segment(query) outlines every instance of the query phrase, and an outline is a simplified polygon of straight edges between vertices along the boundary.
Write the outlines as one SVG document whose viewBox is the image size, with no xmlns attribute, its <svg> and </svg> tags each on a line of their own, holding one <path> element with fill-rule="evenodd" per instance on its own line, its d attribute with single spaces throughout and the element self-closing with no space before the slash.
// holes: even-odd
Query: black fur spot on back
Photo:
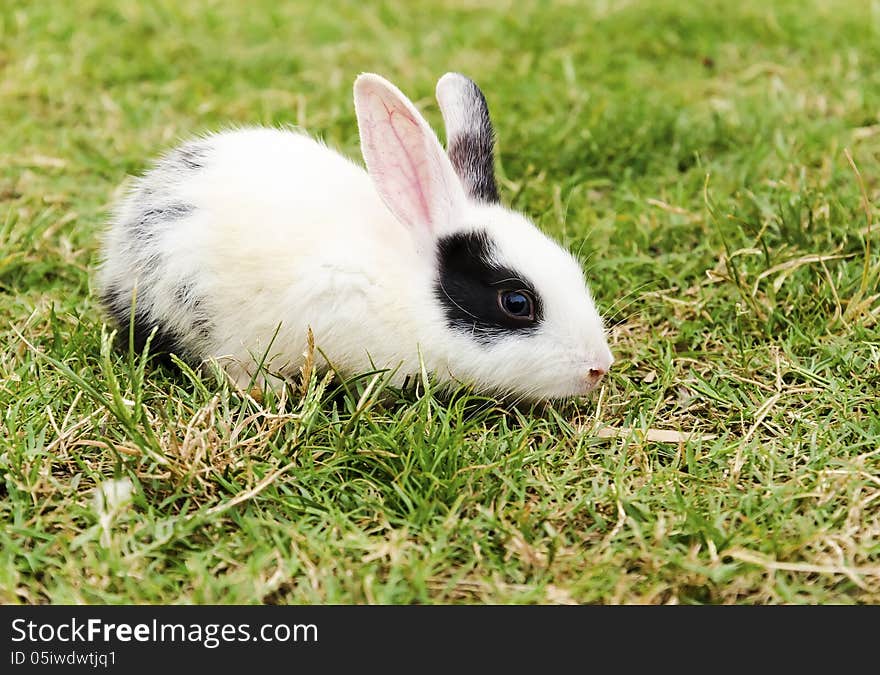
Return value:
<svg viewBox="0 0 880 675">
<path fill-rule="evenodd" d="M 135 350 L 142 351 L 152 331 L 156 329 L 151 345 L 151 354 L 167 356 L 173 352 L 183 358 L 194 355 L 187 352 L 196 349 L 191 342 L 209 338 L 213 327 L 203 299 L 199 297 L 191 280 L 180 280 L 172 298 L 183 310 L 182 315 L 188 317 L 190 324 L 185 327 L 171 326 L 152 312 L 153 289 L 163 273 L 166 262 L 160 241 L 163 234 L 178 221 L 194 214 L 195 206 L 180 200 L 172 188 L 183 178 L 183 174 L 203 169 L 209 160 L 212 149 L 209 142 L 198 140 L 186 143 L 169 152 L 137 183 L 136 191 L 129 202 L 139 209 L 126 221 L 118 224 L 125 227 L 131 239 L 135 257 L 131 274 L 139 276 L 138 303 L 132 316 L 130 284 L 122 282 L 119 287 L 107 289 L 101 300 L 118 327 L 118 340 L 122 348 L 128 348 L 130 329 L 133 333 Z"/>
<path fill-rule="evenodd" d="M 491 260 L 492 243 L 484 232 L 464 232 L 442 238 L 438 243 L 437 253 L 438 265 L 438 276 L 435 287 L 435 295 L 442 305 L 449 327 L 471 335 L 479 342 L 487 343 L 512 334 L 528 334 L 537 331 L 543 318 L 541 299 L 530 281 L 514 270 L 498 265 Z M 498 303 L 499 290 L 527 290 L 535 300 L 533 321 L 512 318 L 502 311 Z"/>
<path fill-rule="evenodd" d="M 159 206 L 154 206 L 140 213 L 131 223 L 132 234 L 139 239 L 150 239 L 155 233 L 158 224 L 180 219 L 189 215 L 195 210 L 194 206 L 184 203 L 170 203 Z"/>
<path fill-rule="evenodd" d="M 132 321 L 130 298 L 126 299 L 114 294 L 105 294 L 101 299 L 103 304 L 117 325 L 117 341 L 122 348 L 127 349 L 129 342 L 129 330 L 133 327 L 133 336 L 134 348 L 137 353 L 142 352 L 150 335 L 157 324 L 149 320 L 144 312 L 136 309 Z M 158 356 L 162 361 L 170 363 L 169 355 L 173 353 L 185 357 L 186 351 L 177 336 L 159 326 L 150 344 L 150 355 Z"/>
<path fill-rule="evenodd" d="M 203 299 L 196 294 L 194 284 L 191 280 L 185 280 L 180 283 L 175 292 L 175 300 L 180 306 L 184 308 L 188 315 L 192 317 L 192 327 L 202 338 L 206 338 L 210 335 L 211 329 L 211 323 L 205 310 Z"/>
<path fill-rule="evenodd" d="M 173 151 L 169 157 L 170 162 L 180 165 L 189 170 L 198 170 L 204 168 L 209 149 L 207 144 L 199 142 L 189 142 Z"/>
</svg>

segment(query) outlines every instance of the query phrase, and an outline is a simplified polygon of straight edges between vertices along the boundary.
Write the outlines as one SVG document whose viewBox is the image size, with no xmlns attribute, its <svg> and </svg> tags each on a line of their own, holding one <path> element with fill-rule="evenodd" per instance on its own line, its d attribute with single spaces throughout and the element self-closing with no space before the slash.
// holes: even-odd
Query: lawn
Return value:
<svg viewBox="0 0 880 675">
<path fill-rule="evenodd" d="M 880 4 L 861 0 L 517 2 L 168 2 L 4 0 L 0 9 L 0 539 L 0 603 L 879 603 L 880 592 Z M 466 73 L 483 86 L 498 133 L 497 167 L 502 198 L 579 255 L 608 328 L 616 363 L 601 389 L 590 397 L 529 407 L 467 394 L 439 395 L 423 383 L 414 391 L 395 391 L 368 375 L 346 383 L 307 373 L 285 393 L 236 391 L 218 373 L 159 367 L 114 346 L 93 286 L 102 225 L 128 179 L 183 137 L 236 124 L 301 125 L 353 157 L 359 152 L 350 86 L 362 70 L 386 75 L 410 95 L 436 129 L 442 127 L 432 87 L 448 69 Z"/>
</svg>

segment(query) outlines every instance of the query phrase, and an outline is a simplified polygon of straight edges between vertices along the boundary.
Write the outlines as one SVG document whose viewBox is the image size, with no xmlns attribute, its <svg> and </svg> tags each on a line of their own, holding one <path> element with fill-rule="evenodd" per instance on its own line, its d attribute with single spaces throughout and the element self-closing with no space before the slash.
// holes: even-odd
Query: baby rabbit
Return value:
<svg viewBox="0 0 880 675">
<path fill-rule="evenodd" d="M 501 205 L 493 170 L 493 132 L 485 98 L 475 83 L 458 73 L 447 73 L 437 83 L 436 94 L 446 127 L 447 153 L 413 103 L 388 80 L 365 72 L 354 82 L 354 101 L 366 169 L 303 133 L 269 128 L 233 129 L 190 141 L 162 157 L 133 187 L 117 208 L 106 233 L 98 281 L 103 304 L 125 333 L 131 320 L 138 349 L 156 328 L 152 350 L 175 353 L 195 365 L 216 358 L 239 385 L 247 386 L 262 360 L 268 372 L 284 378 L 302 366 L 311 327 L 323 369 L 330 364 L 345 376 L 378 368 L 392 370 L 396 385 L 426 369 L 443 385 L 467 384 L 480 391 L 532 400 L 581 395 L 594 388 L 613 362 L 601 321 L 577 260 L 522 216 Z"/>
</svg>

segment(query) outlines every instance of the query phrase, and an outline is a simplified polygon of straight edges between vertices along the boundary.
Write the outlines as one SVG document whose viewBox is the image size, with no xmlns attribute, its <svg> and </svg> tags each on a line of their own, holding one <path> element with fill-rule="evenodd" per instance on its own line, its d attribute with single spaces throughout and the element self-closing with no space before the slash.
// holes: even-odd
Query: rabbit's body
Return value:
<svg viewBox="0 0 880 675">
<path fill-rule="evenodd" d="M 240 384 L 247 384 L 264 358 L 267 371 L 283 376 L 295 373 L 305 357 L 308 329 L 333 366 L 347 375 L 378 368 L 394 370 L 397 384 L 424 367 L 442 381 L 465 381 L 481 388 L 532 397 L 563 396 L 590 388 L 588 371 L 603 372 L 611 363 L 598 318 L 576 261 L 522 217 L 491 200 L 467 198 L 445 157 L 418 156 L 423 144 L 432 152 L 431 138 L 424 139 L 423 120 L 392 85 L 379 78 L 366 84 L 392 87 L 366 91 L 358 114 L 369 171 L 300 132 L 260 128 L 227 131 L 192 141 L 166 155 L 137 183 L 117 210 L 106 239 L 100 285 L 105 304 L 124 328 L 134 308 L 135 331 L 140 343 L 155 326 L 154 346 L 197 363 L 215 357 Z M 519 364 L 527 336 L 548 331 L 557 342 L 532 341 L 529 364 Z M 533 302 L 533 317 L 506 315 L 501 299 L 519 310 L 523 297 Z M 560 360 L 567 360 L 566 377 L 559 379 Z M 387 139 L 404 149 L 385 152 Z M 495 290 L 513 279 L 512 291 Z M 512 358 L 514 369 L 502 368 Z"/>
<path fill-rule="evenodd" d="M 406 248 L 412 244 L 408 231 L 390 215 L 363 168 L 301 133 L 256 127 L 222 133 L 185 145 L 199 156 L 198 168 L 186 163 L 182 152 L 173 152 L 138 184 L 119 211 L 117 227 L 108 241 L 109 254 L 127 249 L 125 260 L 136 260 L 136 267 L 105 267 L 102 285 L 122 300 L 130 299 L 137 278 L 137 312 L 162 318 L 162 337 L 172 351 L 200 359 L 208 355 L 228 359 L 231 373 L 244 385 L 251 376 L 247 369 L 265 356 L 274 371 L 293 372 L 301 364 L 310 326 L 322 350 L 368 371 L 371 355 L 377 367 L 393 367 L 405 356 L 400 372 L 412 372 L 418 361 L 418 353 L 401 354 L 398 335 L 416 332 L 408 308 L 419 302 L 414 298 L 400 298 L 400 289 L 416 297 L 421 287 L 411 281 L 425 270 Z M 153 223 L 147 233 L 137 232 L 145 213 L 166 212 L 170 218 Z M 241 341 L 244 327 L 252 340 Z"/>
</svg>

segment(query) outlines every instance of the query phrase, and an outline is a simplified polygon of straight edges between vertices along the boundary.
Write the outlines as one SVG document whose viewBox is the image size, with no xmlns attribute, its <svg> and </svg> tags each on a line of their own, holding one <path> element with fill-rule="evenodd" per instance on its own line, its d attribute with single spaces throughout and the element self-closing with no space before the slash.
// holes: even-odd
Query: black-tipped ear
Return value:
<svg viewBox="0 0 880 675">
<path fill-rule="evenodd" d="M 484 95 L 473 81 L 459 73 L 447 73 L 437 82 L 436 95 L 446 127 L 447 154 L 467 194 L 472 198 L 485 203 L 496 203 L 500 201 L 494 174 L 494 133 Z"/>
</svg>

